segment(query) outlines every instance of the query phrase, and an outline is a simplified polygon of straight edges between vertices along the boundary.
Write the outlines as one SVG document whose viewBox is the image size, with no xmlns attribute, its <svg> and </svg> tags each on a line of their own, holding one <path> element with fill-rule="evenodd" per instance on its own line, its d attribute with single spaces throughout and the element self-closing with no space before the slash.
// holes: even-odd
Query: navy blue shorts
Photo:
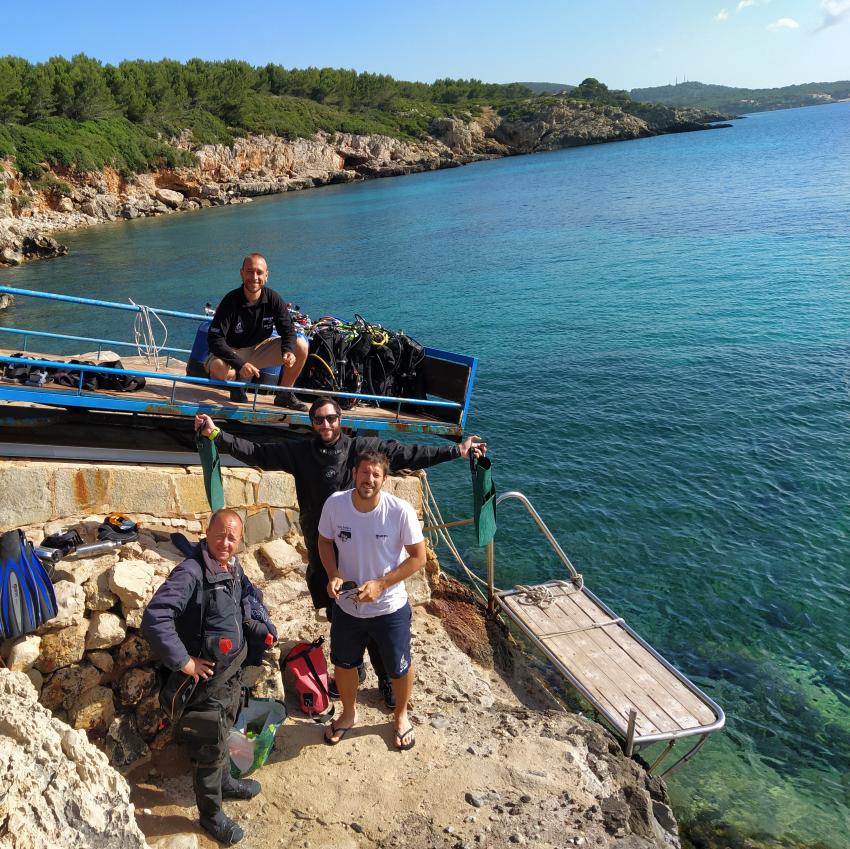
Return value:
<svg viewBox="0 0 850 849">
<path fill-rule="evenodd" d="M 377 644 L 386 669 L 390 678 L 401 678 L 409 671 L 411 659 L 411 628 L 412 612 L 408 602 L 403 607 L 392 613 L 370 618 L 360 618 L 352 616 L 336 605 L 331 623 L 331 660 L 333 664 L 345 669 L 354 669 L 363 663 L 364 651 L 370 638 Z"/>
</svg>

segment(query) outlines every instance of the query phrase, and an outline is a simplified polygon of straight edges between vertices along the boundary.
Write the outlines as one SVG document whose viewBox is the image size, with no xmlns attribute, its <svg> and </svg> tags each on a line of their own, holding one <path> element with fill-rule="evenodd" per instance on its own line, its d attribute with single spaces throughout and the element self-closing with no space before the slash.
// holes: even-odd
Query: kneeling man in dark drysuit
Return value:
<svg viewBox="0 0 850 849">
<path fill-rule="evenodd" d="M 239 708 L 241 692 L 241 668 L 248 651 L 243 624 L 249 597 L 258 593 L 242 570 L 234 554 L 242 538 L 242 521 L 236 512 L 222 508 L 211 517 L 205 542 L 200 545 L 196 557 L 187 558 L 175 568 L 150 601 L 142 620 L 141 631 L 154 653 L 167 668 L 195 678 L 197 685 L 178 723 L 177 738 L 187 746 L 194 769 L 194 787 L 201 826 L 220 842 L 230 846 L 244 836 L 243 830 L 222 812 L 222 798 L 250 799 L 262 789 L 256 780 L 236 780 L 229 775 L 227 741 Z"/>
</svg>

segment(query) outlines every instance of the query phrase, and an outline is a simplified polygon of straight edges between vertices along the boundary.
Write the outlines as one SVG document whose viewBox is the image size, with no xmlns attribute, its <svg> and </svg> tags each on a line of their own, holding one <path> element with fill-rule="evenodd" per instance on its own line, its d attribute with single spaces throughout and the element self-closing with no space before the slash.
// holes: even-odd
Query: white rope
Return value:
<svg viewBox="0 0 850 849">
<path fill-rule="evenodd" d="M 153 371 L 159 371 L 159 351 L 165 346 L 167 339 L 167 327 L 155 311 L 144 305 L 136 304 L 132 299 L 128 299 L 132 305 L 139 310 L 134 321 L 134 339 L 139 356 L 145 359 L 148 364 L 153 364 Z M 151 320 L 151 315 L 157 320 L 162 328 L 163 332 L 162 342 L 157 345 Z"/>
<path fill-rule="evenodd" d="M 442 540 L 466 575 L 472 581 L 472 589 L 487 603 L 487 595 L 479 589 L 478 585 L 486 587 L 486 582 L 469 569 L 446 528 L 439 527 L 427 532 Z M 427 476 L 423 472 L 423 487 L 424 495 L 423 510 L 428 524 L 440 526 L 445 524 L 442 517 L 435 497 L 429 483 Z"/>
</svg>

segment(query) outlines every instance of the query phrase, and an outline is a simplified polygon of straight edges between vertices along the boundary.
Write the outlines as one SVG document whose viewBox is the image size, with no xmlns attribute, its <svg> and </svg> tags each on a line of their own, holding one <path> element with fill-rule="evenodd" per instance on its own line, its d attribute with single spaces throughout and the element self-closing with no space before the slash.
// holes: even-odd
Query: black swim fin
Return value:
<svg viewBox="0 0 850 849">
<path fill-rule="evenodd" d="M 57 615 L 57 605 L 52 583 L 46 571 L 34 553 L 32 545 L 20 530 L 13 530 L 0 535 L 0 640 L 15 638 L 32 632 Z"/>
</svg>

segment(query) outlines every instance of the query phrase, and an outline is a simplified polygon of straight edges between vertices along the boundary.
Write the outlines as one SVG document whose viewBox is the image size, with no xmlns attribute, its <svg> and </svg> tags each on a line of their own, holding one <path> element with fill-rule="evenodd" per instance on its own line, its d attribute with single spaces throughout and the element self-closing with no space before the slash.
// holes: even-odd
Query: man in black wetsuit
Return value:
<svg viewBox="0 0 850 849">
<path fill-rule="evenodd" d="M 325 501 L 331 494 L 352 487 L 355 458 L 364 451 L 375 450 L 385 453 L 389 459 L 391 472 L 420 469 L 458 458 L 478 457 L 486 453 L 487 447 L 477 436 L 469 436 L 459 444 L 430 445 L 404 444 L 394 441 L 383 441 L 374 437 L 349 436 L 341 431 L 341 408 L 332 398 L 317 398 L 310 408 L 311 423 L 315 436 L 311 439 L 263 443 L 252 443 L 221 431 L 215 440 L 219 449 L 250 465 L 265 470 L 280 470 L 293 473 L 300 510 L 300 523 L 308 554 L 307 582 L 315 608 L 327 609 L 328 619 L 332 618 L 334 603 L 327 591 L 327 576 L 318 553 L 318 524 Z M 368 647 L 370 658 L 378 676 L 381 694 L 389 707 L 395 706 L 392 685 L 383 667 L 377 646 L 370 643 Z M 211 418 L 203 413 L 195 417 L 195 429 L 207 437 L 215 428 Z"/>
<path fill-rule="evenodd" d="M 283 365 L 278 383 L 282 386 L 293 386 L 299 375 L 307 358 L 309 347 L 306 339 L 297 333 L 285 303 L 277 292 L 265 287 L 269 274 L 265 257 L 255 253 L 245 257 L 240 270 L 242 286 L 226 294 L 216 310 L 208 331 L 209 356 L 205 364 L 208 375 L 217 380 L 259 381 L 260 369 Z M 298 411 L 307 411 L 307 406 L 290 391 L 276 394 L 274 404 Z M 230 394 L 231 400 L 244 403 L 249 399 L 244 389 L 233 389 Z M 277 329 L 279 340 L 272 337 L 273 329 Z"/>
<path fill-rule="evenodd" d="M 178 671 L 194 679 L 197 684 L 177 725 L 177 738 L 187 746 L 193 766 L 193 784 L 202 827 L 224 845 L 231 845 L 243 838 L 243 829 L 222 812 L 222 799 L 251 799 L 261 791 L 260 783 L 252 779 L 238 780 L 229 775 L 227 741 L 238 712 L 241 698 L 241 667 L 248 651 L 244 624 L 246 599 L 256 592 L 234 555 L 242 536 L 242 520 L 233 510 L 221 509 L 210 518 L 206 539 L 193 555 L 177 566 L 151 599 L 142 618 L 141 631 L 155 655 L 174 674 Z"/>
</svg>

